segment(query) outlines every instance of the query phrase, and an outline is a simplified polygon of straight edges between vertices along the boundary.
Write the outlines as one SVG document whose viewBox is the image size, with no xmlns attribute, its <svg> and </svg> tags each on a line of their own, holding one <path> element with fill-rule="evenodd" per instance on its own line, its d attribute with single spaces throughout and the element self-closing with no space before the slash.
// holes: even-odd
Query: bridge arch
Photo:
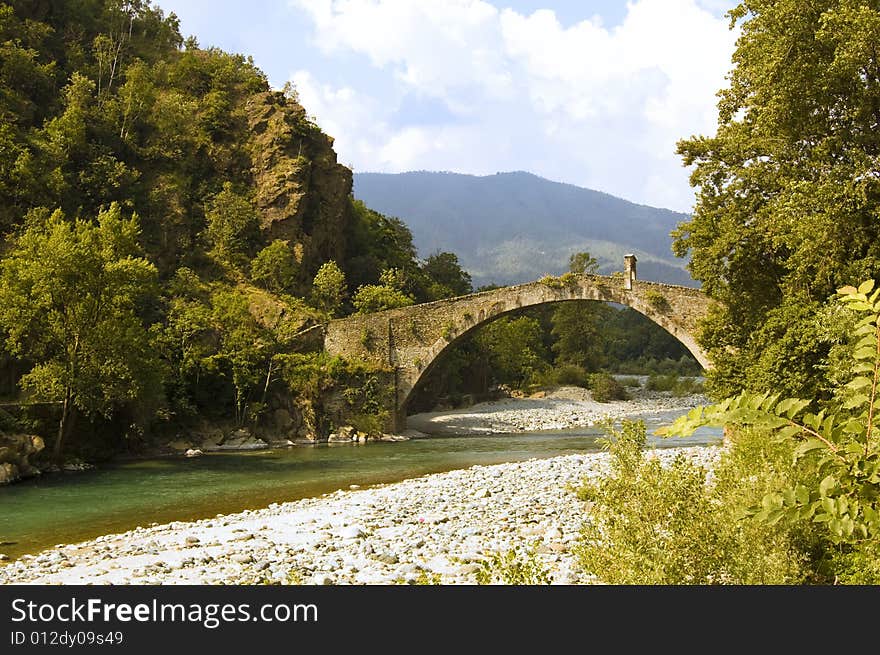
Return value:
<svg viewBox="0 0 880 655">
<path fill-rule="evenodd" d="M 697 289 L 664 284 L 605 276 L 581 274 L 563 276 L 419 305 L 330 321 L 325 332 L 325 350 L 332 354 L 371 360 L 394 370 L 396 387 L 395 428 L 405 428 L 405 409 L 411 393 L 445 350 L 465 338 L 476 329 L 504 315 L 530 307 L 562 302 L 591 300 L 617 303 L 634 309 L 662 327 L 682 343 L 704 368 L 711 368 L 711 362 L 696 340 L 699 320 L 705 315 L 712 301 Z"/>
</svg>

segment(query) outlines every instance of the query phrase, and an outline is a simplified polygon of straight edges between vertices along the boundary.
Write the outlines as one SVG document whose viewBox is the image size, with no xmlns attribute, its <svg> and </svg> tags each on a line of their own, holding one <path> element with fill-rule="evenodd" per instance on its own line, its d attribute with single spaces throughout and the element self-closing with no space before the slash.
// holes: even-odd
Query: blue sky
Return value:
<svg viewBox="0 0 880 655">
<path fill-rule="evenodd" d="M 684 211 L 692 209 L 694 193 L 674 149 L 678 138 L 714 132 L 716 91 L 724 85 L 736 36 L 723 14 L 736 3 L 729 0 L 588 0 L 560 2 L 537 0 L 156 0 L 152 3 L 179 16 L 183 34 L 196 36 L 200 44 L 250 55 L 276 88 L 292 80 L 306 109 L 333 138 L 340 161 L 358 171 L 445 170 L 477 174 L 523 169 L 551 179 L 608 192 L 634 201 Z"/>
</svg>

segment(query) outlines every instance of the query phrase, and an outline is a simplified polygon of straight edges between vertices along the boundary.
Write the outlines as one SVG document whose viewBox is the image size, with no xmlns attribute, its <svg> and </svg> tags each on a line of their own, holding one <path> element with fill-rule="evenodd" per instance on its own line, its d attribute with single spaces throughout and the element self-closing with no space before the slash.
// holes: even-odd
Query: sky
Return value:
<svg viewBox="0 0 880 655">
<path fill-rule="evenodd" d="M 552 180 L 603 191 L 635 202 L 689 213 L 696 197 L 674 145 L 680 138 L 715 132 L 717 91 L 725 86 L 737 35 L 724 14 L 737 3 L 732 0 L 564 0 L 263 0 L 153 0 L 153 4 L 179 17 L 183 36 L 195 36 L 200 44 L 252 56 L 276 89 L 292 81 L 306 110 L 333 139 L 339 161 L 357 172 L 450 171 L 482 175 L 522 169 Z"/>
</svg>

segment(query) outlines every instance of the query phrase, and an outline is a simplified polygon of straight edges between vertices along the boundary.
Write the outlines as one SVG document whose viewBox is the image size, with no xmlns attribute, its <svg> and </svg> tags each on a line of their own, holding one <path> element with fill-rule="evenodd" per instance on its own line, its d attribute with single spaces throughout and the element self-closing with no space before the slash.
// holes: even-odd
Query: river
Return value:
<svg viewBox="0 0 880 655">
<path fill-rule="evenodd" d="M 602 433 L 597 427 L 562 430 L 474 436 L 439 437 L 402 442 L 305 446 L 282 450 L 212 454 L 197 458 L 162 458 L 125 462 L 82 473 L 47 475 L 0 489 L 0 551 L 13 558 L 59 544 L 76 542 L 153 523 L 199 519 L 327 493 L 355 484 L 363 486 L 393 482 L 426 474 L 485 464 L 495 464 L 598 450 Z M 648 439 L 659 447 L 715 443 L 721 440 L 721 430 L 702 429 L 689 439 Z M 649 433 L 682 413 L 681 409 L 638 417 L 645 420 Z"/>
</svg>

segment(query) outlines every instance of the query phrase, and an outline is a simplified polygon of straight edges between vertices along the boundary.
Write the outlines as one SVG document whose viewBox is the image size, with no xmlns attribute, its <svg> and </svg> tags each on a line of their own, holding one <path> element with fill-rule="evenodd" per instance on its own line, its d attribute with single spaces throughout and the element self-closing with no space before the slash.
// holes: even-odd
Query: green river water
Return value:
<svg viewBox="0 0 880 655">
<path fill-rule="evenodd" d="M 131 461 L 80 473 L 46 475 L 0 489 L 0 552 L 13 558 L 64 543 L 71 543 L 150 524 L 204 518 L 327 493 L 355 484 L 366 486 L 482 464 L 491 464 L 595 451 L 601 431 L 595 428 L 483 436 L 440 437 L 402 442 L 305 446 L 282 450 L 213 454 L 191 459 L 179 457 Z M 713 443 L 721 440 L 721 430 L 702 429 L 688 439 L 649 439 L 659 447 Z M 681 410 L 643 416 L 650 435 L 654 427 L 670 422 Z"/>
</svg>

